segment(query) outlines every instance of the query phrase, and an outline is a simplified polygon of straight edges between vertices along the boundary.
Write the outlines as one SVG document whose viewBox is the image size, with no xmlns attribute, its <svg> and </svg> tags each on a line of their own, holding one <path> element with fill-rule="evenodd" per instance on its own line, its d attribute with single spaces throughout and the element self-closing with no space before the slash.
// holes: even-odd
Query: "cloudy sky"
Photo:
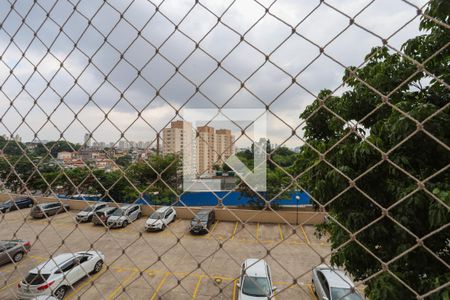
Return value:
<svg viewBox="0 0 450 300">
<path fill-rule="evenodd" d="M 404 41 L 418 34 L 418 20 L 415 8 L 400 0 L 327 0 L 325 4 L 311 0 L 262 0 L 258 1 L 248 0 L 200 0 L 196 5 L 195 1 L 179 0 L 155 1 L 146 0 L 128 1 L 78 0 L 38 1 L 35 5 L 32 0 L 10 1 L 0 1 L 0 134 L 19 134 L 26 141 L 32 140 L 35 134 L 42 140 L 66 139 L 75 142 L 82 142 L 84 133 L 91 131 L 95 140 L 105 142 L 118 141 L 122 131 L 126 139 L 137 141 L 153 141 L 156 133 L 177 117 L 177 111 L 183 108 L 263 108 L 269 104 L 269 137 L 273 142 L 293 147 L 302 144 L 298 138 L 288 139 L 293 129 L 300 125 L 299 115 L 322 88 L 334 90 L 340 86 L 344 66 L 360 65 L 372 47 L 382 45 L 377 35 L 388 39 L 389 44 L 398 49 Z M 237 125 L 212 122 L 213 126 L 238 130 Z M 370 32 L 349 24 L 349 19 L 344 15 L 355 17 L 355 22 Z M 325 52 L 339 63 L 320 54 L 318 46 L 325 47 Z M 422 6 L 426 0 L 408 0 L 415 5 Z M 345 89 L 339 88 L 335 93 L 340 94 Z M 292 84 L 292 78 L 296 78 L 298 84 Z M 239 144 L 244 145 L 246 139 L 242 138 Z"/>
</svg>

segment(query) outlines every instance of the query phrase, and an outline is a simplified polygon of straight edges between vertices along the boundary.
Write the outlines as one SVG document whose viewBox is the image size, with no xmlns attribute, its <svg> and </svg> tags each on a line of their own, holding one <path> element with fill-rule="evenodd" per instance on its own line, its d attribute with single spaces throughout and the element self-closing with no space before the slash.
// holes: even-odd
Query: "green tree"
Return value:
<svg viewBox="0 0 450 300">
<path fill-rule="evenodd" d="M 125 156 L 118 157 L 115 161 L 117 164 L 125 168 L 129 166 L 132 162 L 132 157 L 129 155 L 123 155 Z"/>
<path fill-rule="evenodd" d="M 52 141 L 47 143 L 46 142 L 45 146 L 42 144 L 37 144 L 36 148 L 34 150 L 34 154 L 38 156 L 45 156 L 49 154 L 53 157 L 57 157 L 58 153 L 61 152 L 70 152 L 77 151 L 82 147 L 78 144 L 74 144 L 66 141 Z"/>
<path fill-rule="evenodd" d="M 382 262 L 387 264 L 390 272 L 381 272 L 367 281 L 366 295 L 371 299 L 412 299 L 416 297 L 397 277 L 421 295 L 450 282 L 450 271 L 443 262 L 450 263 L 450 232 L 444 228 L 450 222 L 450 173 L 444 169 L 450 164 L 450 152 L 446 149 L 450 145 L 449 84 L 450 47 L 444 47 L 450 39 L 450 31 L 437 22 L 449 24 L 450 1 L 434 0 L 428 5 L 426 13 L 436 20 L 424 16 L 419 27 L 427 32 L 409 40 L 402 46 L 402 50 L 407 56 L 424 64 L 424 68 L 435 76 L 430 76 L 409 59 L 397 53 L 390 52 L 387 47 L 375 47 L 368 56 L 366 64 L 361 69 L 349 68 L 343 78 L 349 89 L 341 96 L 333 96 L 330 90 L 322 90 L 318 98 L 300 116 L 306 121 L 305 136 L 308 144 L 326 155 L 322 156 L 308 146 L 303 146 L 294 168 L 296 174 L 307 171 L 300 179 L 300 185 L 318 201 L 317 207 L 322 206 L 328 211 L 331 221 L 318 227 L 319 233 L 329 233 L 333 252 L 331 262 L 336 265 L 343 266 L 358 280 L 363 280 L 383 270 Z M 450 299 L 449 290 L 444 288 L 426 297 L 430 299 Z M 388 99 L 380 97 L 372 88 L 385 95 L 390 94 Z M 351 234 L 355 234 L 356 241 L 351 241 Z M 335 113 L 330 113 L 323 105 Z"/>
<path fill-rule="evenodd" d="M 263 191 L 259 192 L 255 191 L 239 178 L 237 181 L 238 188 L 237 190 L 241 192 L 241 195 L 250 199 L 248 203 L 249 206 L 255 209 L 263 209 L 267 207 L 267 201 L 272 201 L 270 204 L 271 208 L 278 209 L 278 206 L 275 200 L 289 197 L 289 192 L 293 190 L 292 184 L 292 180 L 289 175 L 290 168 L 296 160 L 296 153 L 287 148 L 282 147 L 271 150 L 270 141 L 267 141 L 266 147 L 267 159 L 266 181 L 267 191 Z M 250 150 L 239 152 L 236 155 L 248 168 L 252 170 L 254 166 L 253 155 L 254 146 L 252 146 Z"/>
<path fill-rule="evenodd" d="M 174 155 L 168 155 L 164 156 L 158 155 L 154 155 L 145 161 L 136 162 L 129 167 L 127 171 L 127 177 L 133 182 L 135 187 L 139 190 L 139 194 L 152 194 L 152 200 L 158 203 L 173 203 L 176 199 L 176 194 L 180 194 L 181 182 L 181 174 L 179 174 L 180 162 L 179 158 Z"/>
<path fill-rule="evenodd" d="M 26 149 L 25 145 L 23 143 L 15 141 L 16 140 L 6 140 L 4 137 L 0 136 L 0 152 L 2 152 L 6 155 L 21 155 L 22 153 L 22 149 Z"/>
</svg>

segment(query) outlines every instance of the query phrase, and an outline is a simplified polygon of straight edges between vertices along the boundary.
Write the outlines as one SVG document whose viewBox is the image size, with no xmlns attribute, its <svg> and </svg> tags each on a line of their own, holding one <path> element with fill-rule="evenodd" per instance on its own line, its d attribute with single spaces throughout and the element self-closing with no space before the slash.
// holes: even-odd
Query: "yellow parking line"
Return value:
<svg viewBox="0 0 450 300">
<path fill-rule="evenodd" d="M 204 275 L 200 275 L 195 288 L 194 292 L 192 296 L 192 300 L 194 300 L 195 299 L 199 288 L 201 284 L 202 278 L 203 280 Z"/>
<path fill-rule="evenodd" d="M 22 280 L 18 280 L 14 282 L 2 287 L 1 289 L 0 287 L 0 291 L 2 291 L 10 287 L 11 286 L 16 285 Z"/>
<path fill-rule="evenodd" d="M 258 221 L 256 229 L 256 240 L 259 240 L 260 232 L 260 225 Z"/>
<path fill-rule="evenodd" d="M 282 225 L 278 224 L 278 228 L 281 241 L 282 240 L 283 242 L 284 239 L 282 231 L 281 226 Z"/>
<path fill-rule="evenodd" d="M 66 296 L 66 300 L 70 299 L 71 298 L 77 294 L 80 290 L 102 275 L 102 274 L 106 272 L 106 268 L 100 272 L 91 277 L 75 289 L 69 294 Z"/>
<path fill-rule="evenodd" d="M 236 221 L 235 225 L 231 238 L 231 240 L 233 240 L 235 236 L 238 226 L 239 223 Z"/>
<path fill-rule="evenodd" d="M 158 285 L 150 300 L 155 300 L 158 295 L 159 291 L 162 287 L 167 279 L 170 275 L 170 273 L 166 273 L 163 278 Z"/>
<path fill-rule="evenodd" d="M 310 292 L 314 300 L 318 300 L 318 299 L 315 294 L 312 288 L 312 285 L 308 285 Z"/>
<path fill-rule="evenodd" d="M 138 271 L 134 271 L 128 276 L 120 283 L 119 284 L 113 292 L 109 294 L 107 298 L 108 300 L 113 299 L 115 299 L 116 295 L 120 292 L 121 292 L 124 287 L 131 282 L 134 277 L 139 273 Z"/>
<path fill-rule="evenodd" d="M 233 289 L 232 300 L 235 300 L 236 298 L 237 283 L 237 279 L 234 280 Z"/>
<path fill-rule="evenodd" d="M 309 239 L 304 229 L 303 225 L 301 225 L 301 229 L 303 233 L 303 235 L 304 235 L 307 242 L 307 244 L 311 244 Z"/>
<path fill-rule="evenodd" d="M 207 238 L 210 239 L 212 234 L 215 230 L 216 227 L 219 222 L 220 221 L 216 221 L 211 229 L 208 234 Z"/>
</svg>

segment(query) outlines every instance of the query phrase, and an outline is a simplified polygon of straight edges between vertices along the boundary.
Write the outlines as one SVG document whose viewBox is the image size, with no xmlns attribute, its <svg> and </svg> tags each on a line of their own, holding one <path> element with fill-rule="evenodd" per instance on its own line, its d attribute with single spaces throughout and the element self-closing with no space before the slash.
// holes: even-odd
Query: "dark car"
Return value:
<svg viewBox="0 0 450 300">
<path fill-rule="evenodd" d="M 33 199 L 29 197 L 20 197 L 13 200 L 11 200 L 4 202 L 0 204 L 0 212 L 4 213 L 15 210 L 25 208 L 31 207 L 35 204 L 34 203 Z"/>
<path fill-rule="evenodd" d="M 118 208 L 114 207 L 107 207 L 102 209 L 101 209 L 94 214 L 92 218 L 92 223 L 95 225 L 101 225 L 106 226 L 108 218 L 109 218 L 114 211 Z"/>
<path fill-rule="evenodd" d="M 203 234 L 208 233 L 211 226 L 215 221 L 215 214 L 214 210 L 208 210 L 202 210 L 198 211 L 191 221 L 190 228 L 190 232 L 193 234 Z"/>
<path fill-rule="evenodd" d="M 17 263 L 23 259 L 24 255 L 28 253 L 31 247 L 31 243 L 27 241 L 21 240 L 0 240 L 0 264 L 3 264 L 13 262 Z"/>
<path fill-rule="evenodd" d="M 47 203 L 39 204 L 33 207 L 30 214 L 32 218 L 42 218 L 54 215 L 65 212 L 65 211 L 70 209 L 69 205 L 68 204 L 64 204 L 57 202 L 49 202 L 51 203 Z"/>
</svg>

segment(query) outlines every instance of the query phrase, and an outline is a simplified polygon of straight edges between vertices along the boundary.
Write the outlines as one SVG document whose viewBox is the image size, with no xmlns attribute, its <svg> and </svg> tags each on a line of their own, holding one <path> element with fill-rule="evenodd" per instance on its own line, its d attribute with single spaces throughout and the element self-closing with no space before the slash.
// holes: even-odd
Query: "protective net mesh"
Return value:
<svg viewBox="0 0 450 300">
<path fill-rule="evenodd" d="M 0 2 L 0 134 L 0 152 L 1 248 L 0 287 L 0 299 L 30 298 L 29 271 L 45 261 L 59 261 L 61 253 L 70 253 L 52 276 L 36 286 L 35 296 L 40 293 L 66 299 L 160 299 L 209 298 L 238 299 L 258 295 L 276 299 L 360 299 L 353 293 L 372 299 L 449 299 L 449 284 L 450 125 L 449 106 L 449 4 L 445 1 L 318 1 L 254 0 L 214 1 L 74 1 L 7 1 Z M 209 171 L 233 185 L 224 192 L 206 188 L 215 216 L 205 222 L 205 235 L 193 235 L 188 231 L 204 221 L 191 219 L 200 209 L 193 193 L 183 190 L 183 157 L 169 146 L 167 129 L 183 117 L 183 109 L 261 109 L 267 114 L 269 141 L 260 141 L 253 136 L 253 122 L 243 124 L 228 116 L 232 142 L 218 148 L 216 140 L 199 128 L 192 129 L 198 157 L 209 155 L 207 167 L 196 165 L 200 173 Z M 235 151 L 251 169 L 255 152 L 265 153 L 264 167 L 267 171 L 267 190 L 259 191 L 223 163 L 240 143 L 252 146 Z M 78 211 L 95 202 L 116 208 L 132 202 L 140 205 L 97 213 Z M 171 208 L 152 217 L 158 221 L 160 232 L 149 232 L 145 218 L 163 205 Z M 236 192 L 249 201 L 244 208 L 230 202 Z M 216 116 L 202 120 L 204 125 L 218 127 Z M 31 207 L 45 203 L 55 203 L 55 207 Z M 96 218 L 98 226 L 83 223 Z M 144 136 L 145 142 L 135 142 L 136 138 Z M 291 198 L 288 206 L 279 200 Z M 305 198 L 311 205 L 302 205 Z"/>
</svg>

